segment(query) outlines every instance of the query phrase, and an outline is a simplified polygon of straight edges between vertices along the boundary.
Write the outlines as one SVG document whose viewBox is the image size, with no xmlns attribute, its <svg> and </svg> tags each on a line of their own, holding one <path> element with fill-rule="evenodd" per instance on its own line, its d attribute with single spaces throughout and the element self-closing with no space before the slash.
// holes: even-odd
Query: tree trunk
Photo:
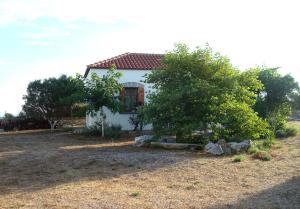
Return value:
<svg viewBox="0 0 300 209">
<path fill-rule="evenodd" d="M 101 132 L 103 139 L 105 137 L 104 128 L 104 117 L 103 108 L 102 106 L 100 111 L 101 119 L 101 128 L 102 128 Z"/>
<path fill-rule="evenodd" d="M 104 137 L 105 136 L 104 131 L 104 120 L 102 116 L 102 129 L 101 134 L 102 132 L 102 137 Z"/>
<path fill-rule="evenodd" d="M 58 120 L 53 120 L 55 121 L 49 120 L 48 121 L 49 123 L 51 128 L 51 132 L 53 132 L 53 130 L 54 130 L 56 125 L 58 122 Z"/>
</svg>

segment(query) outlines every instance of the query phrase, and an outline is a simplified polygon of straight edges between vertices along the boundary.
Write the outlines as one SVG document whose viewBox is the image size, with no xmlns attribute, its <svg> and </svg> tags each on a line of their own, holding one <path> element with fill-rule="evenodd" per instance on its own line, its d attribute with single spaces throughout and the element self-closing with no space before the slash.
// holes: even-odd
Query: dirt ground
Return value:
<svg viewBox="0 0 300 209">
<path fill-rule="evenodd" d="M 123 140 L 114 143 L 94 140 L 65 133 L 56 133 L 52 134 L 44 132 L 36 133 L 8 135 L 0 134 L 0 208 L 47 208 L 51 209 L 60 208 L 76 208 L 80 209 L 103 208 L 130 208 L 134 209 L 151 208 L 187 208 L 191 209 L 202 208 L 210 209 L 221 208 L 300 208 L 300 137 L 286 139 L 281 141 L 282 147 L 272 151 L 273 159 L 269 161 L 256 160 L 247 155 L 246 160 L 235 164 L 232 156 L 222 157 L 215 157 L 207 155 L 202 152 L 176 151 L 169 151 L 158 149 L 134 148 L 131 141 Z"/>
</svg>

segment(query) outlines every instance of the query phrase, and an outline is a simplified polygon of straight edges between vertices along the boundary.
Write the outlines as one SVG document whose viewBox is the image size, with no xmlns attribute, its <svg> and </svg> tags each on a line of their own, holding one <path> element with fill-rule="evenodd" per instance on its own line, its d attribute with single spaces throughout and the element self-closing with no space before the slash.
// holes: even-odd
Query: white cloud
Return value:
<svg viewBox="0 0 300 209">
<path fill-rule="evenodd" d="M 27 46 L 49 46 L 52 44 L 50 42 L 44 41 L 26 41 L 25 44 Z"/>
<path fill-rule="evenodd" d="M 4 60 L 1 60 L 0 58 L 0 66 L 3 65 L 9 64 L 8 63 L 8 62 Z"/>
<path fill-rule="evenodd" d="M 42 32 L 40 33 L 26 33 L 22 34 L 22 38 L 23 37 L 31 39 L 38 39 L 53 38 L 57 38 L 66 37 L 71 35 L 71 33 L 67 32 Z"/>
</svg>

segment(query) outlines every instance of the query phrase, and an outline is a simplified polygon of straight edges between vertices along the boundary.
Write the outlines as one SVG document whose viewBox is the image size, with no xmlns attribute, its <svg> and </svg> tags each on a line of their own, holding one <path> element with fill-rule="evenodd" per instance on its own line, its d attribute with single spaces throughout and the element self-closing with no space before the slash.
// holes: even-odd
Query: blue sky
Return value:
<svg viewBox="0 0 300 209">
<path fill-rule="evenodd" d="M 187 43 L 190 47 L 203 46 L 207 41 L 213 49 L 229 57 L 235 66 L 244 69 L 257 65 L 280 66 L 283 74 L 291 73 L 300 82 L 300 65 L 298 61 L 300 45 L 300 31 L 299 26 L 300 14 L 298 10 L 300 4 L 295 0 L 226 0 L 201 0 L 169 1 L 153 0 L 149 1 L 133 0 L 112 0 L 108 1 L 94 0 L 0 0 L 0 99 L 0 116 L 6 111 L 15 114 L 20 111 L 23 102 L 22 97 L 26 92 L 26 87 L 30 81 L 63 74 L 74 75 L 78 73 L 84 74 L 86 65 L 113 56 L 128 52 L 162 53 L 173 48 L 174 43 Z"/>
</svg>

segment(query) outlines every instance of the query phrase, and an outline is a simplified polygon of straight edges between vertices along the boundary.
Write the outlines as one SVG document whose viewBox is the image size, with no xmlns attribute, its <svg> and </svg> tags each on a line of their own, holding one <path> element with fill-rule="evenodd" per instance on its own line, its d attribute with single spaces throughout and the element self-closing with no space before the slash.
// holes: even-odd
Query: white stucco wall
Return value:
<svg viewBox="0 0 300 209">
<path fill-rule="evenodd" d="M 117 70 L 117 71 L 122 73 L 122 75 L 120 79 L 119 80 L 120 83 L 135 82 L 142 84 L 144 86 L 145 102 L 147 102 L 147 98 L 146 97 L 150 90 L 151 92 L 151 86 L 142 82 L 144 79 L 144 75 L 151 72 L 148 70 Z M 109 110 L 106 108 L 104 108 L 104 112 L 106 116 L 106 123 L 110 125 L 114 124 L 115 125 L 120 125 L 122 126 L 122 130 L 133 130 L 133 126 L 129 123 L 129 117 L 133 114 L 123 114 L 118 113 L 114 114 Z M 89 79 L 92 73 L 96 73 L 99 77 L 101 77 L 106 74 L 107 70 L 108 69 L 91 69 L 88 75 L 87 76 Z M 87 127 L 88 127 L 92 126 L 95 122 L 99 120 L 99 113 L 98 115 L 94 117 L 88 116 L 86 118 L 86 123 Z M 151 130 L 153 126 L 149 125 L 145 125 L 147 126 L 144 126 L 144 130 Z"/>
</svg>

